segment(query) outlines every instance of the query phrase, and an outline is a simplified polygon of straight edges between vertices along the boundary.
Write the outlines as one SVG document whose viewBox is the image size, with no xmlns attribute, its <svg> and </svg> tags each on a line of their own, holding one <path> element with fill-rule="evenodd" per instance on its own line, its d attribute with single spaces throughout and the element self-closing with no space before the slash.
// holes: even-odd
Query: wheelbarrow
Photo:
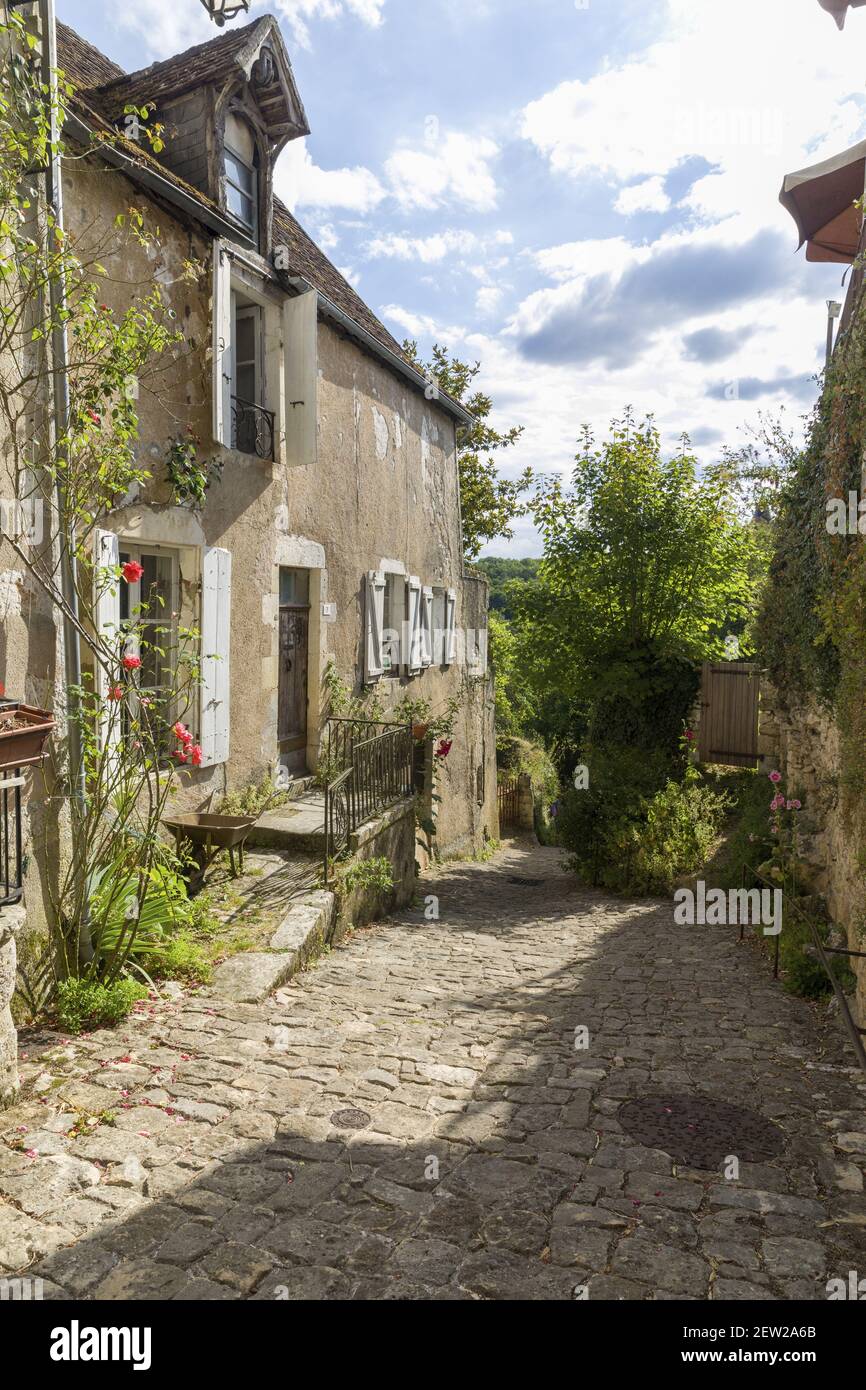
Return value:
<svg viewBox="0 0 866 1390">
<path fill-rule="evenodd" d="M 232 879 L 243 873 L 245 843 L 259 816 L 229 816 L 206 813 L 190 813 L 164 820 L 163 824 L 174 833 L 178 855 L 187 847 L 187 858 L 191 857 L 199 871 L 190 878 L 190 888 L 200 888 L 207 871 L 221 851 L 228 850 Z"/>
</svg>

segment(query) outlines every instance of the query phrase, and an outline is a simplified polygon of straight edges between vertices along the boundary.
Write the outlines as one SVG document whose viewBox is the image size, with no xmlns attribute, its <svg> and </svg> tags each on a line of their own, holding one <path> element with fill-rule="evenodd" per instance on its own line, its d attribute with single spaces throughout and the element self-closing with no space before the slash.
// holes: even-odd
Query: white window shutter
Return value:
<svg viewBox="0 0 866 1390">
<path fill-rule="evenodd" d="M 285 301 L 283 309 L 283 342 L 285 387 L 284 422 L 288 466 L 314 466 L 317 460 L 318 424 L 318 323 L 316 290 L 312 290 Z"/>
<path fill-rule="evenodd" d="M 444 665 L 449 666 L 453 663 L 455 658 L 456 636 L 456 590 L 448 589 L 446 597 L 445 614 Z"/>
<path fill-rule="evenodd" d="M 421 668 L 427 668 L 433 663 L 433 611 L 434 593 L 432 587 L 425 586 L 422 588 L 421 603 Z"/>
<path fill-rule="evenodd" d="M 200 737 L 203 766 L 212 766 L 228 761 L 230 746 L 230 646 L 231 624 L 231 552 L 218 548 L 206 548 L 203 553 L 201 623 L 202 675 Z"/>
<path fill-rule="evenodd" d="M 97 573 L 95 577 L 96 587 L 94 610 L 94 625 L 98 636 L 112 647 L 120 663 L 120 580 L 107 583 L 104 575 Z M 96 666 L 96 689 L 102 705 L 99 734 L 101 746 L 116 745 L 120 738 L 119 706 L 111 704 L 107 698 L 110 685 L 118 673 L 114 668 L 110 676 L 98 660 Z M 116 534 L 98 529 L 95 533 L 95 565 L 98 572 L 119 567 L 119 540 Z"/>
<path fill-rule="evenodd" d="M 383 572 L 371 571 L 366 575 L 365 588 L 365 683 L 369 684 L 379 679 L 384 674 L 384 617 L 385 577 Z"/>
<path fill-rule="evenodd" d="M 410 674 L 417 674 L 422 668 L 422 586 L 419 578 L 411 575 L 407 581 L 408 601 L 408 620 L 407 624 L 408 642 L 407 666 Z"/>
<path fill-rule="evenodd" d="M 232 382 L 233 326 L 231 280 L 231 261 L 223 242 L 218 239 L 214 241 L 213 266 L 213 433 L 215 441 L 227 447 L 232 446 Z"/>
</svg>

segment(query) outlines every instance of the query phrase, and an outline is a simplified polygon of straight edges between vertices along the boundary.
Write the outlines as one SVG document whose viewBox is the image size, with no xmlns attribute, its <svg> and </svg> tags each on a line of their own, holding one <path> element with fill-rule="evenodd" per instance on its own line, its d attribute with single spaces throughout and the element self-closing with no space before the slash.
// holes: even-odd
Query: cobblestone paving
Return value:
<svg viewBox="0 0 866 1390">
<path fill-rule="evenodd" d="M 423 880 L 422 893 L 438 895 L 441 919 L 426 921 L 423 908 L 359 933 L 267 1004 L 251 1008 L 192 996 L 157 1005 L 120 1030 L 69 1043 L 42 1036 L 25 1043 L 26 1089 L 21 1103 L 0 1118 L 0 1268 L 43 1278 L 46 1297 L 178 1299 L 570 1299 L 587 1286 L 590 1299 L 824 1299 L 828 1277 L 866 1276 L 866 1089 L 843 1051 L 837 1022 L 823 1032 L 813 1008 L 782 993 L 753 947 L 728 929 L 675 927 L 666 904 L 617 902 L 578 888 L 561 872 L 557 852 L 514 845 L 489 864 L 451 867 Z M 624 1135 L 615 1118 L 623 1099 L 666 1092 L 698 1092 L 758 1110 L 785 1130 L 785 1152 L 773 1163 L 742 1164 L 738 1182 L 713 1171 L 686 1170 Z M 575 1051 L 575 1028 L 589 1029 L 589 1050 Z"/>
</svg>

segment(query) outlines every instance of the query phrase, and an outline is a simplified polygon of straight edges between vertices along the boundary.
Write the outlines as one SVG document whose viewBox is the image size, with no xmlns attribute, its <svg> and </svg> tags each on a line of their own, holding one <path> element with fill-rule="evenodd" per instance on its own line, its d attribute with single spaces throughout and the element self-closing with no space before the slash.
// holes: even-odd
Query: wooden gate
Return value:
<svg viewBox="0 0 866 1390">
<path fill-rule="evenodd" d="M 505 780 L 500 780 L 498 784 L 498 798 L 499 822 L 501 827 L 517 826 L 519 818 L 519 795 L 518 780 L 516 776 Z"/>
<path fill-rule="evenodd" d="M 698 746 L 701 761 L 735 766 L 756 767 L 760 756 L 758 750 L 758 711 L 760 678 L 758 666 L 747 662 L 707 662 L 702 667 L 701 707 Z"/>
</svg>

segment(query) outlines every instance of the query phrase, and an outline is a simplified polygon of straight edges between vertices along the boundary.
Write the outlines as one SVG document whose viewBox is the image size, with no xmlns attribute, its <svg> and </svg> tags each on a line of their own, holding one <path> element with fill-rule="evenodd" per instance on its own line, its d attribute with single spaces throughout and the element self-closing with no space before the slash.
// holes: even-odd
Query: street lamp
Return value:
<svg viewBox="0 0 866 1390">
<path fill-rule="evenodd" d="M 233 19 L 240 11 L 249 12 L 250 0 L 201 0 L 214 23 L 220 27 L 224 26 L 226 20 Z"/>
<path fill-rule="evenodd" d="M 840 30 L 844 27 L 848 9 L 861 7 L 866 4 L 866 0 L 817 0 L 822 8 L 831 14 Z"/>
</svg>

